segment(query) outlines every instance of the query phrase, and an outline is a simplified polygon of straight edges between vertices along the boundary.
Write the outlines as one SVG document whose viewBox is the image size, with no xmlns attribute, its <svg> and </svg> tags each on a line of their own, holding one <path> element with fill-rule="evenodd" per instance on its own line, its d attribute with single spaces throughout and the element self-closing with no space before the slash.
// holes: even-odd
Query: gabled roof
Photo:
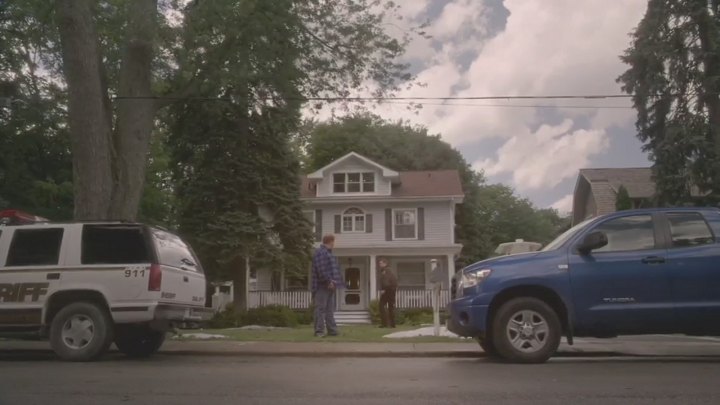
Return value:
<svg viewBox="0 0 720 405">
<path fill-rule="evenodd" d="M 400 183 L 393 185 L 391 195 L 387 198 L 438 197 L 463 197 L 464 195 L 458 170 L 438 170 L 436 171 L 416 171 L 398 172 L 399 182 Z M 315 198 L 315 188 L 311 185 L 311 180 L 308 176 L 302 178 L 301 198 Z"/>
<path fill-rule="evenodd" d="M 609 192 L 617 193 L 621 185 L 626 188 L 631 198 L 651 198 L 655 193 L 655 183 L 652 177 L 652 168 L 598 168 L 596 169 L 581 169 L 580 174 L 593 186 L 593 192 L 597 188 L 602 188 Z"/>
<path fill-rule="evenodd" d="M 339 164 L 345 161 L 353 158 L 358 159 L 372 167 L 380 170 L 383 177 L 390 178 L 395 178 L 399 176 L 399 173 L 377 163 L 355 152 L 351 152 L 346 155 L 334 161 L 322 168 L 308 175 L 307 178 L 315 180 L 324 178 L 326 171 Z"/>
</svg>

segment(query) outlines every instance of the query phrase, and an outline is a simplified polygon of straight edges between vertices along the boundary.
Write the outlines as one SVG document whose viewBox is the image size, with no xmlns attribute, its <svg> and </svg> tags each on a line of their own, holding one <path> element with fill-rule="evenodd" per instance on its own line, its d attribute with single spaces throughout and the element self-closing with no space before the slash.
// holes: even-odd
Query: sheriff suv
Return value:
<svg viewBox="0 0 720 405">
<path fill-rule="evenodd" d="M 506 256 L 476 263 L 455 274 L 453 299 L 449 305 L 449 329 L 462 336 L 475 337 L 487 354 L 518 362 L 533 363 L 544 362 L 556 352 L 563 335 L 571 345 L 574 337 L 609 338 L 622 335 L 659 334 L 720 335 L 720 239 L 720 211 L 716 208 L 659 208 L 623 211 L 587 220 L 570 229 L 538 252 Z"/>
<path fill-rule="evenodd" d="M 200 264 L 192 250 L 179 236 L 162 229 L 135 223 L 110 222 L 54 223 L 16 211 L 0 211 L 0 307 L 0 336 L 25 336 L 29 334 L 49 339 L 51 347 L 60 358 L 71 361 L 86 361 L 98 358 L 114 343 L 121 352 L 134 357 L 150 356 L 160 348 L 168 330 L 178 323 L 196 322 L 201 323 L 211 317 L 211 310 L 205 307 L 206 281 Z"/>
</svg>

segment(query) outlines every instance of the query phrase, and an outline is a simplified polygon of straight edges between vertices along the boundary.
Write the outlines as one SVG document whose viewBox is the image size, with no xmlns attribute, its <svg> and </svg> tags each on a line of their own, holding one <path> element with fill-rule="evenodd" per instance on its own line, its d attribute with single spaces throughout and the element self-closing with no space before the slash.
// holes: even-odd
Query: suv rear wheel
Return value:
<svg viewBox="0 0 720 405">
<path fill-rule="evenodd" d="M 53 350 L 61 359 L 71 361 L 88 361 L 96 359 L 105 353 L 112 341 L 113 331 L 112 321 L 107 311 L 94 303 L 84 302 L 78 302 L 67 305 L 56 314 L 51 323 L 50 334 L 50 342 Z"/>
<path fill-rule="evenodd" d="M 157 352 L 164 342 L 166 333 L 154 330 L 146 326 L 128 325 L 118 325 L 115 340 L 115 344 L 120 351 L 130 357 L 139 358 L 148 357 Z"/>
<path fill-rule="evenodd" d="M 501 306 L 494 318 L 492 330 L 493 342 L 498 354 L 508 360 L 521 363 L 541 363 L 546 361 L 556 352 L 560 342 L 562 331 L 561 323 L 555 311 L 547 304 L 539 299 L 528 297 L 512 299 Z"/>
</svg>

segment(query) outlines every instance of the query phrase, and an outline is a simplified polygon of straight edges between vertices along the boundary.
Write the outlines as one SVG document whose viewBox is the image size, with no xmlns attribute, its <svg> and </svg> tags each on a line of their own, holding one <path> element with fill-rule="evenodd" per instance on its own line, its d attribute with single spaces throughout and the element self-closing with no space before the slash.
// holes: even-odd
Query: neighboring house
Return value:
<svg viewBox="0 0 720 405">
<path fill-rule="evenodd" d="M 463 201 L 464 196 L 458 170 L 396 172 L 356 153 L 349 154 L 302 178 L 301 198 L 305 205 L 307 217 L 314 223 L 315 247 L 319 246 L 323 234 L 336 234 L 335 254 L 338 258 L 341 271 L 346 282 L 346 288 L 338 291 L 338 310 L 366 312 L 372 300 L 378 298 L 378 275 L 377 262 L 380 257 L 386 257 L 399 280 L 398 307 L 430 307 L 431 271 L 433 260 L 444 274 L 442 286 L 443 302 L 449 299 L 448 287 L 455 270 L 455 260 L 463 246 L 455 242 L 455 218 L 456 206 Z M 282 304 L 297 308 L 307 307 L 310 303 L 309 279 L 292 280 L 282 277 L 281 291 L 270 291 L 270 271 L 257 270 L 257 291 L 250 293 L 250 307 L 271 304 Z"/>
<path fill-rule="evenodd" d="M 573 199 L 573 212 L 572 221 L 574 225 L 592 217 L 611 213 L 616 211 L 617 194 L 620 186 L 624 186 L 628 192 L 633 204 L 633 208 L 644 208 L 652 205 L 655 194 L 655 183 L 652 177 L 652 168 L 600 168 L 596 169 L 581 169 L 575 187 Z M 692 196 L 702 196 L 697 188 L 693 187 Z"/>
</svg>

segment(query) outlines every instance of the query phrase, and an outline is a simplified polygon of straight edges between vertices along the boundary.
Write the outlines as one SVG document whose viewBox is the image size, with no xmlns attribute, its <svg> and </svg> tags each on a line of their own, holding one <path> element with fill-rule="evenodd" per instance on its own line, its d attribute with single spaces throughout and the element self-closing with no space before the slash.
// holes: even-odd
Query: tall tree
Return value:
<svg viewBox="0 0 720 405">
<path fill-rule="evenodd" d="M 632 199 L 631 199 L 627 189 L 622 185 L 621 185 L 618 190 L 616 197 L 616 211 L 628 210 L 633 208 Z"/>
<path fill-rule="evenodd" d="M 37 30 L 37 36 L 26 36 L 22 30 L 1 31 L 0 43 L 5 44 L 9 36 L 25 39 L 40 55 L 38 66 L 67 93 L 67 109 L 70 144 L 72 149 L 75 216 L 80 219 L 109 218 L 132 219 L 136 217 L 143 188 L 152 134 L 160 111 L 176 100 L 206 95 L 205 85 L 220 81 L 227 70 L 239 71 L 257 69 L 256 56 L 268 51 L 270 39 L 292 43 L 304 56 L 294 61 L 304 74 L 295 78 L 303 98 L 323 96 L 344 96 L 370 82 L 379 95 L 391 93 L 409 79 L 405 66 L 396 62 L 408 38 L 397 40 L 387 35 L 382 28 L 388 14 L 397 15 L 397 6 L 391 2 L 380 8 L 375 0 L 284 0 L 270 2 L 263 0 L 198 1 L 162 0 L 58 0 L 54 2 L 29 0 L 3 4 L 6 21 L 13 21 L 29 16 Z M 289 11 L 297 20 L 286 38 L 273 38 L 273 32 L 262 28 L 272 24 L 276 11 Z M 247 85 L 262 104 L 275 105 L 278 95 L 268 91 L 261 80 Z M 259 57 L 268 63 L 271 57 Z"/>
<path fill-rule="evenodd" d="M 633 95 L 633 102 L 637 112 L 637 124 L 638 136 L 654 162 L 658 196 L 661 204 L 680 204 L 692 201 L 692 188 L 697 185 L 702 190 L 710 193 L 715 201 L 720 194 L 720 23 L 720 3 L 716 0 L 649 0 L 646 13 L 633 34 L 633 43 L 621 58 L 630 67 L 618 80 L 626 92 Z"/>
</svg>

